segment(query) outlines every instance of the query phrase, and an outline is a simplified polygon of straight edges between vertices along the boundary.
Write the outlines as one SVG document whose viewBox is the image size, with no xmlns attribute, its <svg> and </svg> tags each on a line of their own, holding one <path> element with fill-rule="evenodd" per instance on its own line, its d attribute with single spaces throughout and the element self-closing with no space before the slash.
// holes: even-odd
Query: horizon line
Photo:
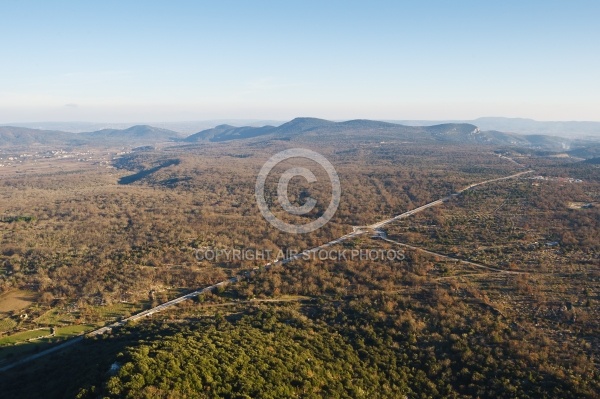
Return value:
<svg viewBox="0 0 600 399">
<path fill-rule="evenodd" d="M 222 121 L 275 122 L 286 122 L 301 118 L 326 120 L 336 122 L 343 122 L 357 120 L 368 120 L 386 122 L 464 122 L 470 122 L 485 119 L 494 119 L 517 120 L 529 121 L 545 123 L 600 123 L 600 120 L 587 120 L 569 119 L 561 120 L 557 119 L 549 120 L 543 120 L 525 117 L 489 116 L 482 116 L 470 119 L 459 118 L 455 119 L 441 118 L 437 119 L 421 118 L 405 118 L 401 119 L 395 118 L 366 118 L 362 117 L 350 118 L 328 118 L 308 116 L 297 116 L 290 119 L 256 118 L 219 118 L 197 119 L 166 120 L 146 121 L 142 120 L 132 121 L 105 121 L 83 120 L 59 120 L 55 121 L 47 120 L 25 121 L 0 122 L 0 126 L 6 127 L 22 124 L 59 124 L 64 123 L 97 124 L 117 124 L 148 125 L 156 123 L 187 123 L 210 122 Z"/>
</svg>

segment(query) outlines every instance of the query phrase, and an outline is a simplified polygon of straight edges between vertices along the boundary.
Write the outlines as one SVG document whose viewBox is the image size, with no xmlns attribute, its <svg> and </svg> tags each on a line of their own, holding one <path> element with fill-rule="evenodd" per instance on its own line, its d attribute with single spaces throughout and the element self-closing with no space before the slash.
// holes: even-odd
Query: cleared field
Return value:
<svg viewBox="0 0 600 399">
<path fill-rule="evenodd" d="M 13 361 L 19 357 L 29 355 L 47 348 L 57 341 L 66 339 L 96 328 L 96 326 L 88 325 L 75 325 L 67 327 L 58 328 L 55 336 L 49 336 L 50 332 L 49 329 L 37 330 L 29 331 L 21 333 L 8 337 L 4 337 L 0 342 L 0 365 Z M 27 342 L 27 340 L 42 335 L 46 335 L 46 337 Z"/>
<path fill-rule="evenodd" d="M 12 335 L 6 337 L 0 338 L 0 346 L 14 344 L 20 342 L 26 341 L 30 339 L 34 339 L 50 335 L 50 328 L 41 328 L 43 329 L 38 329 L 19 333 Z"/>
<path fill-rule="evenodd" d="M 8 292 L 7 292 L 0 295 L 0 313 L 2 312 L 7 313 L 13 311 L 18 311 L 26 308 L 36 301 L 36 294 L 30 291 L 20 290 L 13 290 Z"/>
<path fill-rule="evenodd" d="M 35 321 L 42 325 L 46 325 L 50 326 L 55 325 L 62 325 L 74 323 L 75 319 L 74 314 L 61 312 L 59 309 L 54 308 L 39 316 Z"/>
<path fill-rule="evenodd" d="M 140 310 L 141 306 L 136 304 L 128 303 L 117 303 L 107 306 L 102 306 L 94 307 L 94 309 L 102 320 L 112 320 L 116 319 L 120 317 L 126 317 Z"/>
<path fill-rule="evenodd" d="M 9 318 L 5 318 L 5 319 L 0 320 L 0 333 L 2 333 L 8 331 L 16 326 L 17 324 L 13 319 Z"/>
<path fill-rule="evenodd" d="M 74 325 L 66 327 L 58 328 L 55 336 L 59 338 L 65 338 L 77 335 L 84 332 L 90 331 L 97 327 L 93 325 L 86 324 L 84 325 Z"/>
<path fill-rule="evenodd" d="M 44 328 L 26 331 L 0 338 L 0 351 L 4 350 L 3 346 L 10 346 L 10 345 L 23 343 L 29 340 L 40 338 L 39 342 L 50 342 L 78 335 L 84 332 L 93 330 L 96 326 L 89 324 L 83 324 L 81 325 L 75 325 L 57 328 L 54 336 L 51 336 L 51 332 L 50 328 Z"/>
</svg>

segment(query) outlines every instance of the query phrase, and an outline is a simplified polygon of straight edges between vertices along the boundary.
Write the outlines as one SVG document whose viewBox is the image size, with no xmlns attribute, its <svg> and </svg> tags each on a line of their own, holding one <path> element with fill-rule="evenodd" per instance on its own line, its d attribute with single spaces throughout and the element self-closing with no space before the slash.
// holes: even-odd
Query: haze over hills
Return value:
<svg viewBox="0 0 600 399">
<path fill-rule="evenodd" d="M 114 142 L 119 141 L 128 142 L 132 140 L 149 141 L 154 141 L 158 142 L 163 141 L 167 141 L 177 137 L 179 133 L 169 130 L 146 125 L 138 125 L 125 129 L 107 129 L 86 133 L 82 133 L 77 136 L 93 141 L 101 139 Z"/>
<path fill-rule="evenodd" d="M 179 134 L 173 131 L 154 127 L 146 125 L 139 125 L 124 129 L 105 129 L 97 131 L 82 133 L 72 133 L 59 131 L 41 130 L 22 127 L 12 127 L 8 126 L 0 127 L 0 146 L 5 147 L 20 146 L 43 145 L 68 146 L 93 145 L 142 145 L 174 140 L 178 138 Z"/>
<path fill-rule="evenodd" d="M 586 136 L 600 136 L 600 122 L 588 121 L 538 121 L 531 119 L 515 118 L 485 117 L 471 121 L 485 130 L 496 130 L 515 133 L 531 135 L 533 134 L 566 137 L 572 138 Z"/>
<path fill-rule="evenodd" d="M 40 145 L 60 145 L 66 143 L 71 143 L 74 145 L 81 144 L 81 142 L 76 135 L 69 133 L 58 131 L 31 129 L 31 128 L 3 126 L 0 129 L 0 146 L 5 147 L 17 146 Z"/>
<path fill-rule="evenodd" d="M 273 126 L 268 125 L 260 127 L 252 127 L 250 126 L 238 127 L 226 124 L 222 124 L 213 128 L 207 129 L 189 136 L 182 141 L 195 142 L 203 140 L 216 141 L 223 141 L 237 139 L 249 138 L 271 133 L 271 132 L 277 129 Z"/>
<path fill-rule="evenodd" d="M 268 136 L 278 139 L 288 139 L 301 136 L 305 138 L 315 137 L 324 138 L 335 136 L 337 138 L 348 136 L 367 138 L 380 139 L 387 137 L 397 139 L 415 140 L 419 141 L 432 140 L 434 131 L 440 134 L 460 131 L 463 135 L 467 135 L 478 130 L 477 126 L 465 124 L 458 124 L 430 127 L 421 127 L 407 126 L 385 122 L 368 120 L 353 120 L 342 122 L 336 122 L 314 118 L 296 118 L 277 127 L 273 126 L 267 126 L 256 128 L 246 126 L 237 128 L 227 125 L 218 126 L 212 129 L 208 129 L 188 137 L 183 141 L 194 142 L 205 140 L 216 142 L 261 136 Z"/>
<path fill-rule="evenodd" d="M 147 125 L 138 125 L 122 129 L 104 129 L 81 133 L 74 133 L 52 130 L 41 130 L 22 127 L 0 127 L 0 146 L 5 147 L 41 145 L 72 146 L 90 145 L 111 146 L 138 146 L 169 142 L 176 143 L 223 142 L 234 140 L 247 140 L 256 138 L 282 140 L 326 141 L 348 140 L 353 141 L 385 141 L 398 140 L 415 143 L 441 143 L 512 146 L 551 151 L 565 151 L 593 147 L 593 141 L 545 135 L 524 135 L 493 130 L 484 130 L 480 126 L 469 123 L 444 123 L 427 126 L 411 126 L 387 122 L 361 119 L 338 122 L 315 118 L 301 117 L 279 125 L 247 126 L 238 127 L 228 124 L 222 124 L 190 135 L 186 137 L 175 131 Z M 597 153 L 592 150 L 591 155 Z"/>
<path fill-rule="evenodd" d="M 482 117 L 472 120 L 444 120 L 440 121 L 424 120 L 390 120 L 390 122 L 410 125 L 423 126 L 439 123 L 470 123 L 478 126 L 482 130 L 491 130 L 528 135 L 546 135 L 570 138 L 580 138 L 590 136 L 600 137 L 600 122 L 594 121 L 537 121 L 532 119 L 522 118 L 490 117 Z"/>
<path fill-rule="evenodd" d="M 477 119 L 465 120 L 386 120 L 386 122 L 411 126 L 428 126 L 451 123 L 465 123 L 475 125 L 483 131 L 496 131 L 526 135 L 546 135 L 570 138 L 579 138 L 591 136 L 600 137 L 600 122 L 594 121 L 537 121 L 532 119 L 522 118 L 490 117 L 482 117 Z M 176 122 L 150 122 L 141 121 L 137 123 L 103 123 L 81 122 L 37 122 L 2 124 L 3 126 L 22 127 L 34 129 L 79 133 L 89 132 L 107 129 L 125 129 L 138 125 L 148 125 L 177 132 L 183 135 L 188 135 L 223 125 L 229 125 L 233 127 L 251 126 L 249 127 L 276 126 L 283 125 L 287 121 L 273 120 L 245 119 L 221 119 L 217 120 L 186 121 Z"/>
<path fill-rule="evenodd" d="M 194 142 L 205 141 L 218 142 L 259 137 L 278 139 L 292 139 L 300 137 L 305 140 L 362 140 L 367 139 L 384 141 L 389 140 L 404 140 L 410 142 L 434 142 L 449 143 L 517 146 L 557 151 L 567 150 L 574 146 L 582 146 L 588 143 L 553 136 L 537 135 L 522 135 L 497 131 L 483 131 L 478 126 L 467 123 L 446 123 L 429 126 L 410 126 L 379 121 L 365 120 L 353 120 L 342 122 L 336 122 L 314 118 L 297 118 L 280 126 L 246 127 L 235 127 L 228 125 L 222 125 L 199 132 L 184 139 L 185 142 Z"/>
<path fill-rule="evenodd" d="M 278 126 L 284 123 L 285 121 L 251 119 L 220 119 L 216 120 L 183 121 L 173 122 L 156 122 L 140 121 L 133 123 L 88 122 L 76 121 L 54 122 L 40 122 L 12 123 L 0 124 L 0 126 L 23 127 L 33 129 L 58 131 L 74 133 L 81 133 L 90 132 L 107 129 L 125 129 L 139 125 L 150 125 L 160 128 L 174 131 L 182 135 L 188 135 L 224 124 L 236 126 L 249 126 L 258 127 L 268 125 Z"/>
</svg>

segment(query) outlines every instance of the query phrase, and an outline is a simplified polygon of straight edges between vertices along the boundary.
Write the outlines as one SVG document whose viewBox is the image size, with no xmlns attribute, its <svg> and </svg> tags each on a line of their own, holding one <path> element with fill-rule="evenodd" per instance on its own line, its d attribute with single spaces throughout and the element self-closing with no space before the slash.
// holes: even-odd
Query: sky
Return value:
<svg viewBox="0 0 600 399">
<path fill-rule="evenodd" d="M 0 123 L 57 121 L 124 122 L 183 121 L 221 119 L 267 119 L 284 120 L 303 115 L 337 120 L 360 118 L 395 120 L 426 119 L 472 119 L 484 116 L 522 117 L 543 120 L 600 120 L 600 1 L 460 1 L 177 1 L 57 1 L 0 0 Z"/>
</svg>

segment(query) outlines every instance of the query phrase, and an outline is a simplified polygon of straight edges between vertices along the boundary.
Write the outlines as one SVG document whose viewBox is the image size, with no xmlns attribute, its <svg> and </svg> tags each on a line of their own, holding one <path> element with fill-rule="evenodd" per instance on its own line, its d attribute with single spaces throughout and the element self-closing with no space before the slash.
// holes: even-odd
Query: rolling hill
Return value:
<svg viewBox="0 0 600 399">
<path fill-rule="evenodd" d="M 386 122 L 367 120 L 353 120 L 342 122 L 336 122 L 313 118 L 297 118 L 278 127 L 271 126 L 255 127 L 246 126 L 242 127 L 236 127 L 229 125 L 221 125 L 211 129 L 204 130 L 188 137 L 183 141 L 192 143 L 202 141 L 219 142 L 260 137 L 271 139 L 297 139 L 313 141 L 318 140 L 363 140 L 376 141 L 399 140 L 414 142 L 440 142 L 445 143 L 518 146 L 539 149 L 562 151 L 571 147 L 572 140 L 558 137 L 541 135 L 522 135 L 497 131 L 483 131 L 475 125 L 467 123 L 446 123 L 430 126 L 410 126 Z"/>
<path fill-rule="evenodd" d="M 139 125 L 124 129 L 105 129 L 97 131 L 82 133 L 71 133 L 59 131 L 52 131 L 10 126 L 0 126 L 0 147 L 21 147 L 39 145 L 68 146 L 95 145 L 105 146 L 106 145 L 130 145 L 137 146 L 157 143 L 158 142 L 170 141 L 177 138 L 178 133 L 170 130 L 158 128 L 146 125 Z"/>
<path fill-rule="evenodd" d="M 4 126 L 0 126 L 0 146 L 7 147 L 17 146 L 44 145 L 61 145 L 68 142 L 76 143 L 79 142 L 78 137 L 74 134 L 58 131 L 42 130 L 20 127 Z"/>
<path fill-rule="evenodd" d="M 142 146 L 165 142 L 197 143 L 202 142 L 225 142 L 233 140 L 249 140 L 257 138 L 263 140 L 324 141 L 333 142 L 341 140 L 361 142 L 373 142 L 396 141 L 419 143 L 442 143 L 472 145 L 489 145 L 518 147 L 548 151 L 563 151 L 574 150 L 574 154 L 595 146 L 592 141 L 576 140 L 553 136 L 541 135 L 524 135 L 493 130 L 483 130 L 471 123 L 444 123 L 431 126 L 411 126 L 394 123 L 361 119 L 337 122 L 322 119 L 302 117 L 294 119 L 279 126 L 244 126 L 238 127 L 227 124 L 223 124 L 198 132 L 182 139 L 176 131 L 145 125 L 138 125 L 123 129 L 104 129 L 90 132 L 74 133 L 9 126 L 0 127 L 0 147 L 20 147 L 39 145 L 72 146 L 88 145 L 107 146 Z M 596 154 L 592 153 L 583 157 L 588 158 Z"/>
<path fill-rule="evenodd" d="M 224 125 L 220 125 L 210 129 L 207 129 L 189 136 L 182 141 L 188 142 L 195 142 L 205 140 L 216 142 L 217 141 L 224 141 L 238 139 L 250 138 L 270 133 L 275 127 L 271 126 L 255 127 L 247 126 L 241 127 L 237 127 L 225 124 Z"/>
<path fill-rule="evenodd" d="M 314 118 L 296 118 L 278 127 L 271 126 L 257 127 L 235 127 L 228 125 L 222 125 L 199 132 L 183 140 L 187 142 L 195 142 L 205 140 L 216 142 L 264 136 L 275 139 L 290 138 L 299 138 L 308 139 L 317 137 L 321 139 L 350 137 L 377 140 L 385 138 L 391 138 L 421 141 L 443 140 L 446 135 L 449 139 L 452 134 L 460 136 L 465 136 L 477 130 L 477 126 L 466 124 L 451 124 L 427 127 L 417 127 L 370 120 L 353 120 L 342 122 L 336 122 Z"/>
<path fill-rule="evenodd" d="M 105 129 L 97 131 L 84 133 L 80 133 L 78 137 L 91 141 L 100 140 L 108 140 L 114 142 L 119 141 L 123 141 L 128 143 L 132 142 L 148 142 L 150 143 L 162 141 L 169 141 L 178 136 L 178 133 L 170 130 L 159 128 L 147 125 L 137 125 L 126 129 Z"/>
<path fill-rule="evenodd" d="M 522 135 L 547 135 L 573 139 L 573 138 L 600 137 L 600 122 L 594 121 L 539 121 L 531 119 L 521 118 L 493 117 L 483 117 L 471 120 L 444 120 L 440 121 L 426 120 L 389 120 L 389 122 L 415 126 L 427 126 L 435 124 L 450 123 L 468 123 L 476 125 L 483 131 L 491 130 L 517 134 Z"/>
</svg>

